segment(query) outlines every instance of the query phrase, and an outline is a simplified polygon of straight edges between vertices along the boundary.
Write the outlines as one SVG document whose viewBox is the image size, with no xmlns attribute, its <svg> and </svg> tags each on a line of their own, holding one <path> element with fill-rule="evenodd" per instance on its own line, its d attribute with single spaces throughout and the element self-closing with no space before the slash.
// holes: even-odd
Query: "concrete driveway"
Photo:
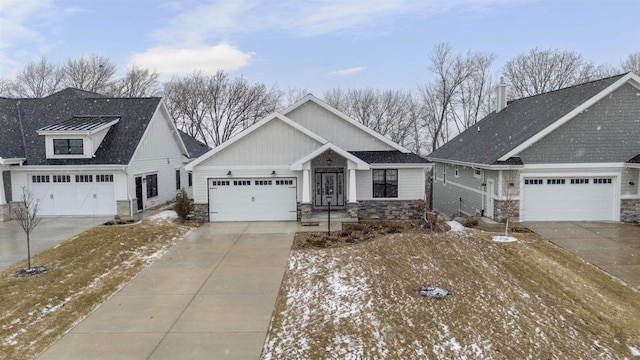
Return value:
<svg viewBox="0 0 640 360">
<path fill-rule="evenodd" d="M 554 243 L 574 253 L 590 263 L 599 267 L 605 271 L 630 285 L 640 290 L 640 227 L 629 224 L 617 223 L 589 222 L 531 222 L 524 224 L 531 230 Z"/>
<path fill-rule="evenodd" d="M 162 257 L 142 272 L 44 353 L 39 359 L 257 359 L 260 355 L 289 255 L 295 231 L 303 230 L 316 230 L 320 228 L 305 228 L 294 222 L 206 223 L 173 247 Z"/>
<path fill-rule="evenodd" d="M 56 245 L 59 243 L 91 228 L 104 223 L 112 218 L 110 215 L 105 217 L 43 217 L 40 223 L 35 229 L 30 238 L 31 250 L 32 256 Z M 0 269 L 4 269 L 14 264 L 27 258 L 27 253 L 26 236 L 19 224 L 15 221 L 0 222 Z"/>
</svg>

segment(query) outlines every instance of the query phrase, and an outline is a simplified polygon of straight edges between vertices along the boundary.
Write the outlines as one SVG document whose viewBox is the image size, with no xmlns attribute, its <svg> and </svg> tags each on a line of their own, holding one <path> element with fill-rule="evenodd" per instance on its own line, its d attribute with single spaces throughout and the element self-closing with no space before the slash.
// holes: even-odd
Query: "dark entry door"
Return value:
<svg viewBox="0 0 640 360">
<path fill-rule="evenodd" d="M 137 206 L 137 210 L 143 210 L 143 192 L 142 177 L 136 177 L 135 180 L 136 194 Z"/>
<path fill-rule="evenodd" d="M 316 172 L 315 206 L 320 207 L 324 207 L 328 206 L 327 198 L 331 197 L 331 206 L 344 206 L 344 174 L 340 172 L 321 172 L 323 173 Z"/>
</svg>

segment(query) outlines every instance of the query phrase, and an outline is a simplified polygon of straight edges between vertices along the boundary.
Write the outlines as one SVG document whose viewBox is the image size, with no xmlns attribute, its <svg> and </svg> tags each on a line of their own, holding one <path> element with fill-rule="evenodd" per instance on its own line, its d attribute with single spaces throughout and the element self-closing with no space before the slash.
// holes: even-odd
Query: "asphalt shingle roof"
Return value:
<svg viewBox="0 0 640 360">
<path fill-rule="evenodd" d="M 124 165 L 128 164 L 151 119 L 161 100 L 157 97 L 145 98 L 108 98 L 97 94 L 76 89 L 67 89 L 40 99 L 0 99 L 0 136 L 0 158 L 26 158 L 26 165 L 70 165 L 93 164 L 111 164 Z M 96 117 L 100 115 L 118 116 L 121 120 L 111 128 L 93 157 L 89 159 L 46 159 L 45 146 L 45 136 L 37 135 L 37 130 L 53 125 L 71 121 L 74 117 L 91 116 Z M 19 130 L 22 123 L 23 131 Z M 22 138 L 24 133 L 24 143 Z"/>
<path fill-rule="evenodd" d="M 189 157 L 192 159 L 196 158 L 208 152 L 211 148 L 205 144 L 187 134 L 180 130 L 179 129 L 179 133 L 186 148 L 189 153 Z"/>
<path fill-rule="evenodd" d="M 430 159 L 440 159 L 488 165 L 499 164 L 498 159 L 506 154 L 603 90 L 625 75 L 619 75 L 590 82 L 542 94 L 512 101 L 502 111 L 491 113 L 476 124 L 463 132 L 426 157 Z"/>
<path fill-rule="evenodd" d="M 428 160 L 416 154 L 412 153 L 403 153 L 394 149 L 389 151 L 350 151 L 350 153 L 364 161 L 370 164 L 377 163 L 431 163 Z"/>
<path fill-rule="evenodd" d="M 637 155 L 628 161 L 628 163 L 639 163 L 640 165 L 640 154 Z"/>
</svg>

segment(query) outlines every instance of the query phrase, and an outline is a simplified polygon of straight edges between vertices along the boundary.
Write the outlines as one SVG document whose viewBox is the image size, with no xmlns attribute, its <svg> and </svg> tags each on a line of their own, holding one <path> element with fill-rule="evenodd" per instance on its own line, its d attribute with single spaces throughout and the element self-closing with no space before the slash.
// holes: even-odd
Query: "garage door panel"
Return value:
<svg viewBox="0 0 640 360">
<path fill-rule="evenodd" d="M 103 175 L 103 179 L 107 178 L 110 182 L 95 182 L 96 175 L 83 175 L 85 182 L 77 182 L 77 177 L 66 175 L 52 175 L 42 176 L 32 176 L 30 185 L 35 197 L 40 201 L 39 214 L 49 216 L 106 215 L 111 215 L 115 214 L 115 199 L 113 181 L 113 175 Z M 50 182 L 43 182 L 48 178 Z"/>
<path fill-rule="evenodd" d="M 582 183 L 578 183 L 574 177 L 575 184 L 570 177 L 561 178 L 525 178 L 525 183 L 522 193 L 523 204 L 521 217 L 522 221 L 584 221 L 615 220 L 615 188 L 612 178 L 592 177 L 580 177 Z M 600 183 L 596 183 L 595 179 L 599 179 Z M 536 182 L 530 180 L 537 180 Z"/>
<path fill-rule="evenodd" d="M 275 179 L 209 179 L 209 193 L 210 221 L 262 221 L 297 220 L 297 210 L 295 178 L 285 179 L 290 181 L 291 185 L 277 185 Z"/>
</svg>

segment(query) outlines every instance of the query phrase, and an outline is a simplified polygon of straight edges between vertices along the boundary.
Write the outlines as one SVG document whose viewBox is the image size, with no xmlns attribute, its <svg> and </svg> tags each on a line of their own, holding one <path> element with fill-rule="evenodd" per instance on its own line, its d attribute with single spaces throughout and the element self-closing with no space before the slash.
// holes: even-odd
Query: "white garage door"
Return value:
<svg viewBox="0 0 640 360">
<path fill-rule="evenodd" d="M 297 220 L 296 183 L 296 178 L 235 178 L 233 179 L 209 179 L 209 201 L 210 221 L 262 221 Z"/>
<path fill-rule="evenodd" d="M 94 175 L 81 174 L 83 175 L 33 175 L 30 179 L 30 186 L 34 196 L 39 202 L 39 209 L 38 214 L 45 216 L 108 215 L 115 215 L 115 202 L 113 180 L 113 175 L 100 174 Z"/>
<path fill-rule="evenodd" d="M 610 177 L 556 177 L 552 178 L 540 177 L 525 178 L 522 193 L 523 204 L 521 217 L 521 221 L 584 221 L 615 220 L 615 194 L 614 179 Z"/>
</svg>

